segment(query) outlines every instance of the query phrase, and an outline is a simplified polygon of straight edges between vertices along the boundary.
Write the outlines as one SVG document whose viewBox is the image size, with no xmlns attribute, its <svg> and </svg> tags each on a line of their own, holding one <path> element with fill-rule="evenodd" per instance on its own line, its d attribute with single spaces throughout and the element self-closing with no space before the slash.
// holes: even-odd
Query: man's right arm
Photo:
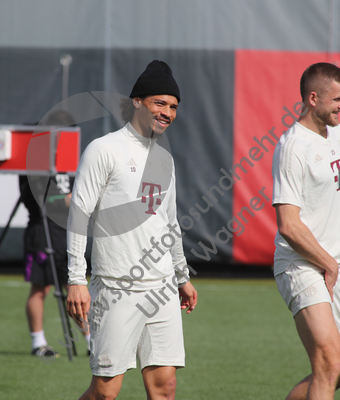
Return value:
<svg viewBox="0 0 340 400">
<path fill-rule="evenodd" d="M 67 242 L 69 285 L 67 303 L 67 310 L 70 316 L 75 319 L 78 325 L 83 328 L 83 324 L 80 318 L 87 320 L 87 316 L 90 306 L 90 296 L 87 288 L 86 269 L 87 269 L 86 260 L 84 254 L 86 249 L 87 237 L 72 231 L 73 230 L 67 230 Z"/>
<path fill-rule="evenodd" d="M 89 223 L 90 218 L 97 205 L 100 195 L 107 181 L 107 175 L 108 167 L 105 156 L 105 148 L 100 141 L 96 140 L 90 144 L 84 152 L 77 170 L 77 175 L 73 189 L 68 221 L 67 232 L 67 249 L 68 257 L 69 287 L 67 303 L 67 308 L 70 316 L 74 318 L 79 322 L 79 318 L 86 318 L 86 314 L 89 310 L 90 306 L 90 297 L 88 292 L 86 274 L 87 266 L 85 255 Z"/>
<path fill-rule="evenodd" d="M 323 269 L 325 272 L 325 282 L 332 299 L 333 299 L 333 287 L 337 281 L 338 273 L 338 265 L 336 260 L 319 244 L 310 230 L 301 220 L 299 216 L 300 208 L 290 204 L 275 204 L 278 229 L 280 234 L 295 251 L 307 260 Z"/>
</svg>

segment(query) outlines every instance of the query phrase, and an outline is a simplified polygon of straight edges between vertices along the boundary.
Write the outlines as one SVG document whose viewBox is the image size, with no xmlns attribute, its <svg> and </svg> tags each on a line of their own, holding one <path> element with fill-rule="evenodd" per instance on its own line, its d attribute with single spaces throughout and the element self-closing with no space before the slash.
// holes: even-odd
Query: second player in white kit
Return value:
<svg viewBox="0 0 340 400">
<path fill-rule="evenodd" d="M 276 147 L 273 159 L 273 205 L 276 210 L 278 229 L 275 240 L 274 273 L 279 291 L 293 315 L 297 330 L 311 362 L 312 373 L 297 384 L 285 400 L 334 400 L 334 391 L 339 387 L 340 365 L 340 312 L 340 284 L 338 279 L 340 258 L 340 189 L 339 182 L 340 160 L 340 130 L 339 126 L 340 94 L 340 70 L 337 66 L 327 63 L 318 63 L 310 66 L 303 73 L 300 82 L 301 97 L 304 104 L 299 120 L 281 138 Z"/>
</svg>

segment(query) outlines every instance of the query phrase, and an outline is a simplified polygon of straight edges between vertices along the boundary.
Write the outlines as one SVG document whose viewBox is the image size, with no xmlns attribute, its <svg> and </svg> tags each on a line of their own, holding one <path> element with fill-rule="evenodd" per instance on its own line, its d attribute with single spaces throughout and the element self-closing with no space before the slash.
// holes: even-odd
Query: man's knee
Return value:
<svg viewBox="0 0 340 400">
<path fill-rule="evenodd" d="M 176 387 L 177 380 L 175 375 L 174 375 L 167 378 L 160 382 L 159 381 L 158 389 L 163 395 L 166 399 L 167 398 L 171 399 L 175 397 Z"/>
<path fill-rule="evenodd" d="M 118 395 L 120 390 L 108 390 L 102 389 L 93 391 L 90 389 L 78 400 L 114 400 L 116 399 Z"/>
<path fill-rule="evenodd" d="M 119 391 L 116 393 L 96 393 L 95 398 L 95 400 L 115 400 L 117 398 Z"/>
<path fill-rule="evenodd" d="M 107 393 L 108 394 L 96 392 L 95 393 L 88 391 L 87 391 L 78 399 L 81 400 L 115 400 L 119 394 Z"/>
<path fill-rule="evenodd" d="M 148 367 L 143 370 L 143 376 L 144 382 L 148 395 L 151 395 L 151 399 L 158 395 L 161 399 L 162 398 L 171 400 L 175 398 L 176 386 L 176 367 Z"/>
<path fill-rule="evenodd" d="M 123 375 L 119 375 L 113 378 L 93 376 L 93 379 L 89 388 L 80 399 L 81 400 L 115 400 L 119 393 L 122 385 Z"/>
<path fill-rule="evenodd" d="M 331 378 L 338 379 L 340 375 L 340 346 L 335 344 L 330 344 L 330 343 L 316 349 L 316 353 L 312 365 L 313 372 L 319 374 L 326 375 Z"/>
</svg>

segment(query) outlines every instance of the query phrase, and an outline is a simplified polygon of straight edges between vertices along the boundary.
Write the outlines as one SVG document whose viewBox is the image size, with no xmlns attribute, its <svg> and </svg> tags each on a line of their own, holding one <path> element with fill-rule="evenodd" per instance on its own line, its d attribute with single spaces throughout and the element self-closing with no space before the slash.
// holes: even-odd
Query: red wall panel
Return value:
<svg viewBox="0 0 340 400">
<path fill-rule="evenodd" d="M 12 154 L 10 160 L 0 161 L 0 172 L 12 172 L 25 173 L 30 171 L 49 172 L 52 166 L 55 167 L 55 172 L 75 172 L 78 165 L 80 154 L 80 130 L 69 130 L 65 129 L 57 131 L 56 137 L 52 135 L 49 131 L 38 133 L 26 127 L 15 126 L 11 128 L 12 134 Z M 50 154 L 52 140 L 55 140 L 55 154 Z M 3 129 L 7 129 L 7 125 L 2 125 Z M 53 158 L 51 163 L 51 156 Z"/>
</svg>

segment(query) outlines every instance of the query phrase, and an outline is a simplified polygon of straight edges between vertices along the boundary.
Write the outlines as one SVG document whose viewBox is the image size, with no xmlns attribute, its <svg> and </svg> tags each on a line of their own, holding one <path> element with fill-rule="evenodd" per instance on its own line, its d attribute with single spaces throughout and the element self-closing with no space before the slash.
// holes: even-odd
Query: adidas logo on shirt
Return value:
<svg viewBox="0 0 340 400">
<path fill-rule="evenodd" d="M 314 160 L 315 163 L 319 162 L 323 159 L 318 153 L 315 158 L 315 162 Z"/>
<path fill-rule="evenodd" d="M 127 165 L 132 166 L 137 166 L 136 162 L 132 159 L 134 158 L 131 158 L 127 164 Z"/>
</svg>

